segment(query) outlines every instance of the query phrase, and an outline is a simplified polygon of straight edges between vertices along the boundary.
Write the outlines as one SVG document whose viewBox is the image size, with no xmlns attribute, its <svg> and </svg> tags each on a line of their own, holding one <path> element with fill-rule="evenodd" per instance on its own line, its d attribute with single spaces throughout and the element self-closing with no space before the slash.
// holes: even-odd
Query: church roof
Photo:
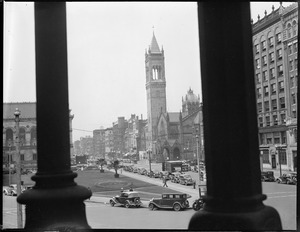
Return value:
<svg viewBox="0 0 300 232">
<path fill-rule="evenodd" d="M 16 110 L 16 108 L 18 108 L 21 114 L 20 113 L 20 118 L 36 118 L 36 103 L 34 102 L 20 102 L 22 103 L 17 102 L 15 103 L 3 103 L 3 119 L 13 119 L 15 118 L 14 113 Z"/>
<path fill-rule="evenodd" d="M 153 35 L 151 43 L 150 48 L 151 53 L 161 53 L 161 52 L 158 45 L 156 38 L 154 34 L 154 33 L 153 31 Z"/>
<path fill-rule="evenodd" d="M 174 112 L 172 113 L 168 112 L 169 116 L 169 121 L 172 122 L 179 122 L 179 120 L 180 112 Z"/>
</svg>

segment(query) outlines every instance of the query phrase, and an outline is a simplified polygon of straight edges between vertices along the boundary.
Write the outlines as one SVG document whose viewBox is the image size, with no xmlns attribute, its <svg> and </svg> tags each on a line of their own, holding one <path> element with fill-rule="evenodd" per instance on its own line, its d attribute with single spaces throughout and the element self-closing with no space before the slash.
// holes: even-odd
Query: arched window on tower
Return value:
<svg viewBox="0 0 300 232">
<path fill-rule="evenodd" d="M 36 127 L 32 127 L 31 129 L 30 136 L 30 145 L 32 146 L 36 146 Z"/>
<path fill-rule="evenodd" d="M 292 35 L 292 28 L 290 22 L 287 26 L 287 36 L 289 39 Z"/>
<path fill-rule="evenodd" d="M 297 35 L 297 22 L 295 21 L 293 21 L 293 36 Z"/>
</svg>

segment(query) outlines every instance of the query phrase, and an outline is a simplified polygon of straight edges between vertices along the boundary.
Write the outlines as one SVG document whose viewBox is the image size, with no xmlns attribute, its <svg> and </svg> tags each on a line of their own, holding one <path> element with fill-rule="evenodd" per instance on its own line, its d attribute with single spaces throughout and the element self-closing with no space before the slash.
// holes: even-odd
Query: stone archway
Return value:
<svg viewBox="0 0 300 232">
<path fill-rule="evenodd" d="M 180 160 L 181 158 L 181 156 L 180 151 L 178 147 L 175 147 L 173 150 L 173 159 L 176 160 Z"/>
<path fill-rule="evenodd" d="M 170 160 L 170 153 L 168 148 L 164 147 L 163 150 L 162 156 L 163 156 L 164 161 L 166 161 Z"/>
</svg>

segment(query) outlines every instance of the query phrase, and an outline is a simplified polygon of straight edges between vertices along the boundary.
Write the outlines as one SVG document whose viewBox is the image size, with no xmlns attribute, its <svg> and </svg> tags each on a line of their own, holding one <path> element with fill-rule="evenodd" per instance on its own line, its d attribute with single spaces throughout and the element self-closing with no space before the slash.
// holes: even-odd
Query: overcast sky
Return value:
<svg viewBox="0 0 300 232">
<path fill-rule="evenodd" d="M 133 113 L 146 120 L 145 58 L 145 51 L 149 46 L 154 32 L 159 46 L 163 46 L 165 54 L 165 66 L 167 101 L 167 111 L 172 112 L 178 112 L 181 108 L 181 100 L 190 87 L 202 100 L 201 91 L 199 48 L 198 39 L 197 6 L 196 2 L 136 2 L 132 3 L 120 2 L 111 3 L 97 2 L 67 2 L 68 71 L 69 81 L 69 106 L 74 115 L 73 124 L 73 141 L 88 135 L 92 135 L 91 131 L 95 129 L 111 127 L 113 122 L 122 116 L 128 119 Z M 4 18 L 4 102 L 36 102 L 35 89 L 34 14 L 32 2 L 4 2 L 5 11 Z M 279 6 L 279 2 L 256 2 L 251 4 L 252 19 L 256 22 L 258 13 L 263 18 L 265 9 L 270 14 L 273 4 L 276 10 Z M 287 6 L 291 3 L 284 2 L 282 6 Z"/>
</svg>

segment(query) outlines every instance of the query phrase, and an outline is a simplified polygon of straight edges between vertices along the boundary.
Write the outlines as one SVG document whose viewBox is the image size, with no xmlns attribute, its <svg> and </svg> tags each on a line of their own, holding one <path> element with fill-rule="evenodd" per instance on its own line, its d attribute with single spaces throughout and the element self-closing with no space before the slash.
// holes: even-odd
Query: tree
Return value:
<svg viewBox="0 0 300 232">
<path fill-rule="evenodd" d="M 119 167 L 119 160 L 115 160 L 113 163 L 113 166 L 115 170 L 115 178 L 118 178 L 119 177 L 119 173 L 118 175 L 117 171 Z"/>
</svg>

